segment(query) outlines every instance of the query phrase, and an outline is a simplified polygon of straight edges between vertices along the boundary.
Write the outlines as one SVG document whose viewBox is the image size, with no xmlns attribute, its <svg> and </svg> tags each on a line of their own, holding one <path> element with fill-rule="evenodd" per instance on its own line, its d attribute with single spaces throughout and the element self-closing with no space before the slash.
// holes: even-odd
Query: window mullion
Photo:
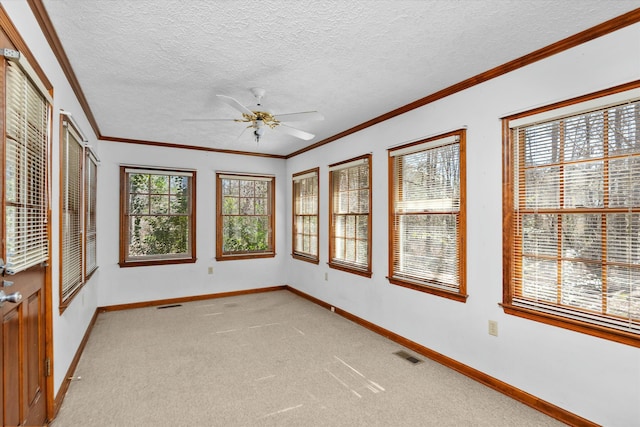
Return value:
<svg viewBox="0 0 640 427">
<path fill-rule="evenodd" d="M 562 251 L 563 247 L 563 217 L 562 213 L 565 207 L 565 150 L 564 152 L 566 134 L 565 121 L 560 121 L 559 126 L 558 146 L 559 154 L 559 212 L 557 218 L 557 271 L 557 279 L 556 302 L 558 305 L 562 305 L 563 275 L 562 263 L 563 261 L 563 255 Z"/>
<path fill-rule="evenodd" d="M 601 299 L 602 313 L 606 315 L 608 311 L 608 301 L 607 297 L 608 291 L 608 270 L 607 241 L 608 237 L 607 222 L 607 215 L 604 211 L 601 215 L 601 276 L 602 284 Z M 605 110 L 603 120 L 603 178 L 604 182 L 603 187 L 604 194 L 603 201 L 603 209 L 610 209 L 610 193 L 609 186 L 610 180 L 609 139 L 609 113 Z"/>
</svg>

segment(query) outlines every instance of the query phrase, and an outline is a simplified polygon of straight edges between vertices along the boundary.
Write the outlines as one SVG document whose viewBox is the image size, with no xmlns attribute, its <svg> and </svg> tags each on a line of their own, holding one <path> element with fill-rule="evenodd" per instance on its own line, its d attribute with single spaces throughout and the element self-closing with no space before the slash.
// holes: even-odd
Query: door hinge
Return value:
<svg viewBox="0 0 640 427">
<path fill-rule="evenodd" d="M 51 360 L 50 358 L 46 358 L 45 361 L 45 377 L 47 377 L 51 376 Z"/>
</svg>

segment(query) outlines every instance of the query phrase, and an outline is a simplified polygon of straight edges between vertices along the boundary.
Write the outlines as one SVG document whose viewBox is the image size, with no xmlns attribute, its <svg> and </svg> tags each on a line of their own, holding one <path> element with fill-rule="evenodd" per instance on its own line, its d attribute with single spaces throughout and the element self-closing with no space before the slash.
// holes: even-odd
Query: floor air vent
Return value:
<svg viewBox="0 0 640 427">
<path fill-rule="evenodd" d="M 164 309 L 169 308 L 180 307 L 183 305 L 181 304 L 175 304 L 171 305 L 161 306 L 157 307 L 157 309 Z"/>
<path fill-rule="evenodd" d="M 417 364 L 422 362 L 423 361 L 413 356 L 405 351 L 401 350 L 394 353 L 396 355 L 412 363 L 413 364 Z"/>
</svg>

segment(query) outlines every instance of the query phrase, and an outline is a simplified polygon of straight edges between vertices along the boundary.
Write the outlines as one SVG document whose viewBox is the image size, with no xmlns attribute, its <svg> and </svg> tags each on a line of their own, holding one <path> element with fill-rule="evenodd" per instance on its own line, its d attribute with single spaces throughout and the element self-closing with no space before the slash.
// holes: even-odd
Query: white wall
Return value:
<svg viewBox="0 0 640 427">
<path fill-rule="evenodd" d="M 56 168 L 52 182 L 52 283 L 54 356 L 54 387 L 57 392 L 97 306 L 101 306 L 264 287 L 285 283 L 588 419 L 607 426 L 639 425 L 640 418 L 640 349 L 503 314 L 498 305 L 502 298 L 501 195 L 501 149 L 500 116 L 613 86 L 640 78 L 640 25 L 635 25 L 395 118 L 288 160 L 218 154 L 107 142 L 100 143 L 97 150 L 101 160 L 98 175 L 98 271 L 62 315 L 58 314 L 59 180 Z M 438 134 L 467 125 L 467 198 L 468 202 L 467 247 L 468 301 L 464 304 L 388 284 L 385 278 L 387 271 L 387 147 L 418 138 Z M 149 267 L 118 268 L 118 165 L 122 163 L 197 169 L 197 263 Z M 215 262 L 215 171 L 219 170 L 276 174 L 276 247 L 278 255 L 271 259 Z M 373 277 L 369 279 L 327 268 L 328 186 L 327 165 L 372 151 L 373 155 Z M 321 234 L 319 266 L 290 258 L 291 208 L 291 174 L 320 165 Z M 97 144 L 78 103 L 25 0 L 0 0 L 54 87 L 54 112 L 62 109 L 72 112 L 93 146 Z M 53 117 L 53 167 L 59 164 L 59 120 Z M 499 321 L 499 337 L 487 335 L 487 320 Z M 214 266 L 214 275 L 207 275 L 208 266 Z"/>
<path fill-rule="evenodd" d="M 98 260 L 100 267 L 100 285 L 99 306 L 104 306 L 267 287 L 284 284 L 284 266 L 287 256 L 285 213 L 285 187 L 290 183 L 285 178 L 284 160 L 260 157 L 235 155 L 120 143 L 101 142 L 98 178 Z M 193 169 L 197 170 L 196 197 L 196 248 L 197 262 L 193 264 L 176 264 L 170 265 L 120 268 L 118 264 L 119 246 L 119 164 Z M 216 261 L 215 256 L 215 171 L 243 172 L 275 175 L 276 191 L 276 257 L 248 260 Z M 208 275 L 208 269 L 211 265 L 214 269 L 213 275 Z"/>
<path fill-rule="evenodd" d="M 97 306 L 99 272 L 85 285 L 61 316 L 59 312 L 59 231 L 59 207 L 60 187 L 59 168 L 60 120 L 59 113 L 61 109 L 71 113 L 92 146 L 96 146 L 96 138 L 66 78 L 46 40 L 26 1 L 22 0 L 2 0 L 0 3 L 7 13 L 53 86 L 52 157 L 52 197 L 51 202 L 52 224 L 52 251 L 50 259 L 52 278 L 53 329 L 54 353 L 53 362 L 54 388 L 56 393 L 60 386 L 84 335 Z"/>
<path fill-rule="evenodd" d="M 384 122 L 287 161 L 287 179 L 296 172 L 320 166 L 320 265 L 288 258 L 287 283 L 298 289 L 565 409 L 595 422 L 609 426 L 640 425 L 640 349 L 505 314 L 498 305 L 502 298 L 502 157 L 500 116 L 600 90 L 640 78 L 640 24 L 624 29 Z M 417 138 L 439 134 L 463 127 L 467 129 L 467 303 L 462 303 L 389 284 L 385 277 L 388 271 L 387 190 L 387 148 Z M 373 152 L 373 246 L 371 279 L 328 268 L 328 165 L 369 152 Z M 499 337 L 488 336 L 487 328 L 489 319 L 498 321 Z M 289 188 L 287 200 L 287 223 L 291 234 L 291 192 Z"/>
</svg>

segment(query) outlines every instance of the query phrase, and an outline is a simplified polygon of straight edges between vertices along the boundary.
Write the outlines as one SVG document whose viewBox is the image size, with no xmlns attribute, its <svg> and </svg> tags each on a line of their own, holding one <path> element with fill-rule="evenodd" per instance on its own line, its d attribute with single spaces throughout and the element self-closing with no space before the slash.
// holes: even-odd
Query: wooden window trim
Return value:
<svg viewBox="0 0 640 427">
<path fill-rule="evenodd" d="M 319 198 L 320 186 L 319 167 L 314 168 L 299 172 L 292 175 L 292 196 L 293 194 L 292 207 L 292 257 L 295 259 L 315 264 L 319 264 L 319 243 L 320 239 L 319 234 L 319 222 L 320 218 L 319 211 Z M 314 173 L 317 181 L 316 202 L 317 209 L 315 214 L 318 233 L 316 235 L 316 256 L 307 253 L 296 251 L 296 236 L 297 232 L 296 221 L 296 199 L 297 195 L 295 191 L 295 177 Z"/>
<path fill-rule="evenodd" d="M 276 180 L 275 176 L 260 174 L 237 173 L 231 172 L 216 172 L 216 261 L 244 260 L 248 259 L 271 258 L 276 257 L 276 230 L 275 226 Z M 223 219 L 222 208 L 223 204 L 222 183 L 222 175 L 232 176 L 240 178 L 253 179 L 270 178 L 270 192 L 269 225 L 270 229 L 269 236 L 269 250 L 258 252 L 242 252 L 224 253 L 223 248 Z"/>
<path fill-rule="evenodd" d="M 367 242 L 367 264 L 366 268 L 361 268 L 349 263 L 345 263 L 333 260 L 335 252 L 335 237 L 334 210 L 333 173 L 331 170 L 329 173 L 329 260 L 327 264 L 330 268 L 339 270 L 370 278 L 372 275 L 371 265 L 372 249 L 372 195 L 373 191 L 372 186 L 372 154 L 367 154 L 353 158 L 329 165 L 330 168 L 361 160 L 367 160 L 368 169 L 369 169 L 368 177 L 369 199 Z"/>
<path fill-rule="evenodd" d="M 120 165 L 120 225 L 119 266 L 122 268 L 144 266 L 195 263 L 197 259 L 196 254 L 196 192 L 197 172 L 193 170 L 176 169 L 172 168 Z M 161 175 L 164 174 L 178 173 L 182 174 L 186 173 L 191 174 L 189 197 L 189 221 L 190 225 L 189 234 L 189 249 L 190 253 L 185 256 L 178 255 L 174 257 L 166 256 L 159 256 L 155 259 L 151 257 L 147 258 L 133 259 L 128 258 L 128 217 L 127 212 L 128 206 L 127 169 L 142 169 L 157 173 Z"/>
<path fill-rule="evenodd" d="M 503 237 L 503 294 L 501 306 L 506 314 L 512 315 L 550 325 L 596 337 L 640 348 L 640 335 L 573 318 L 545 312 L 530 308 L 513 305 L 514 296 L 511 283 L 513 278 L 514 264 L 518 261 L 512 258 L 512 248 L 514 244 L 514 236 L 512 231 L 515 223 L 514 212 L 514 191 L 516 191 L 513 173 L 514 164 L 513 153 L 515 147 L 509 123 L 513 120 L 591 100 L 633 89 L 640 88 L 640 79 L 631 82 L 570 99 L 558 102 L 502 118 L 503 172 Z"/>
<path fill-rule="evenodd" d="M 466 292 L 466 166 L 466 129 L 461 129 L 428 138 L 398 147 L 389 150 L 388 165 L 388 231 L 389 235 L 388 252 L 388 264 L 389 272 L 387 279 L 390 283 L 396 285 L 460 302 L 466 302 L 468 296 Z M 395 158 L 390 155 L 392 151 L 455 136 L 459 137 L 460 187 L 460 203 L 458 215 L 459 220 L 458 247 L 459 266 L 458 271 L 460 282 L 458 292 L 435 286 L 430 286 L 428 282 L 414 281 L 395 276 L 394 266 L 395 249 L 394 245 L 395 239 L 394 229 L 395 211 Z"/>
</svg>

